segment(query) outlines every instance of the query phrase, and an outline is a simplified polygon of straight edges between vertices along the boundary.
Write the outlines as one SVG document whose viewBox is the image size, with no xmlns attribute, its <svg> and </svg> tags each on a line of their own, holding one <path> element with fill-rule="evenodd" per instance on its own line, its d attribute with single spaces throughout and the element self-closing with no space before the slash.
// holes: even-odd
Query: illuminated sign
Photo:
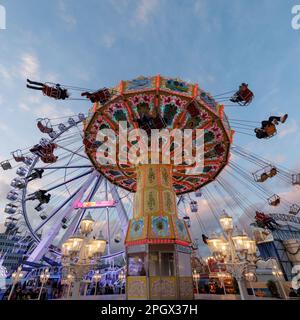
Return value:
<svg viewBox="0 0 300 320">
<path fill-rule="evenodd" d="M 91 209 L 102 208 L 115 207 L 116 201 L 112 200 L 110 201 L 106 201 L 90 202 L 86 202 L 76 201 L 74 205 L 74 209 L 87 209 L 85 208 Z"/>
</svg>

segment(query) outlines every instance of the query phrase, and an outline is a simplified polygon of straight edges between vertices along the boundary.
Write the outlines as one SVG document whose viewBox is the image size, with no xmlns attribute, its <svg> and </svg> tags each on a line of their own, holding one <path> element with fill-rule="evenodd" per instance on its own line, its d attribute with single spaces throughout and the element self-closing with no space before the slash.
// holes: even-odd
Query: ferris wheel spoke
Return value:
<svg viewBox="0 0 300 320">
<path fill-rule="evenodd" d="M 65 181 L 62 183 L 56 185 L 44 191 L 49 192 L 58 188 L 72 182 L 81 178 L 92 173 L 95 170 L 93 169 L 92 169 L 77 176 Z M 29 198 L 26 199 L 26 200 L 27 201 Z"/>
<path fill-rule="evenodd" d="M 67 148 L 63 146 L 57 144 L 58 147 L 64 150 L 76 155 L 85 159 L 89 160 L 90 159 L 86 156 L 77 152 Z"/>
<path fill-rule="evenodd" d="M 50 214 L 48 218 L 43 221 L 34 231 L 34 233 L 36 233 L 54 217 L 59 211 L 73 199 L 80 190 L 82 187 L 82 185 L 69 197 L 57 208 Z"/>
<path fill-rule="evenodd" d="M 69 165 L 71 166 L 66 165 L 65 166 L 61 166 L 47 167 L 38 167 L 35 169 L 51 170 L 68 169 L 75 169 L 79 168 L 77 169 L 84 168 L 93 168 L 93 166 L 91 165 Z"/>
</svg>

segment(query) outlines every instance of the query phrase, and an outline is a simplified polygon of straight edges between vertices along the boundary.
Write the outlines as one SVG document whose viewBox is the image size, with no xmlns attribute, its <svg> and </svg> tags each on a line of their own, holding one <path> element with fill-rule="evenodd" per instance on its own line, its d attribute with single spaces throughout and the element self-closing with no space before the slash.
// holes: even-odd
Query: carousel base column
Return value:
<svg viewBox="0 0 300 320">
<path fill-rule="evenodd" d="M 150 245 L 128 246 L 126 251 L 128 264 L 127 268 L 128 272 L 126 283 L 126 299 L 131 300 L 193 300 L 194 296 L 193 283 L 191 265 L 191 253 L 189 248 L 180 246 L 175 244 L 165 244 L 161 245 L 151 244 Z M 134 270 L 139 270 L 138 274 L 134 276 Z M 143 264 L 145 269 L 139 267 Z"/>
<path fill-rule="evenodd" d="M 133 209 L 133 218 L 129 222 L 125 243 L 127 259 L 127 268 L 126 295 L 127 299 L 154 299 L 158 300 L 167 299 L 193 299 L 193 284 L 191 262 L 191 240 L 186 223 L 178 217 L 177 200 L 173 185 L 172 174 L 173 167 L 170 165 L 147 164 L 136 167 L 137 183 Z"/>
</svg>

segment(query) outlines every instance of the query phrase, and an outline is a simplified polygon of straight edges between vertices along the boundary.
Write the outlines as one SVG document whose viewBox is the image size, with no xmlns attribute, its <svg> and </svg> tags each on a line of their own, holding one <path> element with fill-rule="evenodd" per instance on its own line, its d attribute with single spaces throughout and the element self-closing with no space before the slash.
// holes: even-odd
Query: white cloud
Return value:
<svg viewBox="0 0 300 320">
<path fill-rule="evenodd" d="M 21 103 L 20 102 L 19 107 L 22 111 L 29 112 L 30 110 L 30 109 L 27 104 L 23 103 Z"/>
<path fill-rule="evenodd" d="M 30 78 L 35 79 L 39 78 L 39 62 L 37 57 L 33 54 L 28 53 L 24 53 L 21 57 L 21 64 L 20 73 L 21 77 L 25 78 Z"/>
<path fill-rule="evenodd" d="M 71 14 L 69 13 L 69 9 L 68 9 L 66 4 L 64 0 L 60 0 L 58 6 L 58 10 L 60 18 L 66 23 L 69 28 L 73 28 L 77 23 L 77 21 L 75 17 Z"/>
<path fill-rule="evenodd" d="M 278 130 L 279 132 L 279 137 L 282 138 L 288 135 L 292 134 L 296 132 L 298 132 L 299 128 L 297 123 L 294 119 L 292 120 L 287 122 L 283 127 Z"/>
<path fill-rule="evenodd" d="M 150 20 L 151 17 L 155 12 L 156 11 L 159 4 L 159 1 L 157 0 L 140 0 L 136 10 L 135 16 L 135 20 L 140 23 L 143 24 L 147 24 Z"/>
<path fill-rule="evenodd" d="M 55 118 L 67 116 L 75 113 L 74 112 L 72 109 L 68 108 L 61 108 L 55 105 L 47 104 L 44 104 L 40 105 L 33 110 L 33 112 L 37 117 L 46 118 Z"/>
<path fill-rule="evenodd" d="M 294 187 L 289 191 L 284 192 L 279 194 L 283 199 L 290 202 L 291 203 L 295 203 L 299 205 L 300 193 L 300 189 Z"/>
</svg>

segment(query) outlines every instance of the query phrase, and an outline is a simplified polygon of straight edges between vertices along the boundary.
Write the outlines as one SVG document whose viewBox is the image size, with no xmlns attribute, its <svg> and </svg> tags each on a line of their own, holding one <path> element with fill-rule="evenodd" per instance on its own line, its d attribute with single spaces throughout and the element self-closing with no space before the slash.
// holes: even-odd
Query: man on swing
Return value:
<svg viewBox="0 0 300 320">
<path fill-rule="evenodd" d="M 279 122 L 283 123 L 287 120 L 288 116 L 288 114 L 285 114 L 285 115 L 281 117 L 275 116 L 270 116 L 269 119 L 261 122 L 261 128 L 257 128 L 253 131 L 256 133 L 256 137 L 259 139 L 267 138 L 271 137 L 277 133 L 276 126 L 277 124 L 278 126 Z"/>
</svg>

